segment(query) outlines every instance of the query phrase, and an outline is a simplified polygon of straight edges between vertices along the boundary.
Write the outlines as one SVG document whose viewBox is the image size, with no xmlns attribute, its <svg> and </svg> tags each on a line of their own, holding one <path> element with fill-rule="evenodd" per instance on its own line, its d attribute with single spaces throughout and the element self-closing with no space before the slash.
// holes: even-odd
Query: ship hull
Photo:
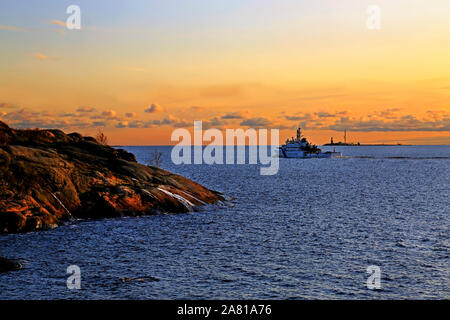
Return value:
<svg viewBox="0 0 450 320">
<path fill-rule="evenodd" d="M 320 158 L 338 158 L 342 157 L 342 153 L 340 152 L 328 152 L 310 153 L 299 150 L 284 150 L 280 148 L 280 154 L 279 152 L 280 157 L 285 158 L 299 158 L 303 159 Z"/>
</svg>

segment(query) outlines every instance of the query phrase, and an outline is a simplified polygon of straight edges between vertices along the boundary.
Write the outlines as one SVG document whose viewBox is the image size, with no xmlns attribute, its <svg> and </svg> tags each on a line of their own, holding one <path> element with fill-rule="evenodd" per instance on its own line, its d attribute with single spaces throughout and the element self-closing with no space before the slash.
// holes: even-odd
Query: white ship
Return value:
<svg viewBox="0 0 450 320">
<path fill-rule="evenodd" d="M 309 143 L 306 138 L 302 137 L 301 132 L 301 128 L 297 128 L 297 135 L 295 139 L 293 138 L 286 140 L 286 143 L 280 147 L 280 151 L 279 153 L 280 157 L 289 158 L 335 158 L 342 157 L 342 152 L 330 151 L 324 152 L 315 145 Z"/>
</svg>

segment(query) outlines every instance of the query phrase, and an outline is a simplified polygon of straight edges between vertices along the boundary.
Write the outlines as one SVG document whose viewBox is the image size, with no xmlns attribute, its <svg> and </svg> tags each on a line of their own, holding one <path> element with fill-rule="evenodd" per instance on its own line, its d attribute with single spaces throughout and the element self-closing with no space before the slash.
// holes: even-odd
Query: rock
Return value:
<svg viewBox="0 0 450 320">
<path fill-rule="evenodd" d="M 164 212 L 171 213 L 192 211 L 192 207 L 216 202 L 223 199 L 221 195 L 181 176 L 156 168 L 137 163 L 134 155 L 126 151 L 99 144 L 94 138 L 84 137 L 77 133 L 66 134 L 60 130 L 17 130 L 9 128 L 5 123 L 0 122 L 0 132 L 4 137 L 5 144 L 0 144 L 0 233 L 10 233 L 32 231 L 52 228 L 73 217 L 95 218 L 148 215 Z"/>
<path fill-rule="evenodd" d="M 130 153 L 123 149 L 117 149 L 117 157 L 124 160 L 128 161 L 137 162 L 135 157 L 134 154 Z"/>
<path fill-rule="evenodd" d="M 0 130 L 10 130 L 10 128 L 7 124 L 2 121 L 0 121 Z"/>
<path fill-rule="evenodd" d="M 75 132 L 73 133 L 68 134 L 68 135 L 72 140 L 74 142 L 78 142 L 82 140 L 83 138 L 84 137 L 80 134 Z"/>
<path fill-rule="evenodd" d="M 15 211 L 8 211 L 0 214 L 0 233 L 6 233 L 17 232 L 23 229 L 26 225 L 27 219 L 21 212 Z"/>
<path fill-rule="evenodd" d="M 0 257 L 0 272 L 5 272 L 19 270 L 23 267 L 22 266 L 19 262 L 2 257 Z"/>
<path fill-rule="evenodd" d="M 90 136 L 87 136 L 83 138 L 85 139 L 83 140 L 95 143 L 98 143 L 96 139 L 95 138 Z"/>
</svg>

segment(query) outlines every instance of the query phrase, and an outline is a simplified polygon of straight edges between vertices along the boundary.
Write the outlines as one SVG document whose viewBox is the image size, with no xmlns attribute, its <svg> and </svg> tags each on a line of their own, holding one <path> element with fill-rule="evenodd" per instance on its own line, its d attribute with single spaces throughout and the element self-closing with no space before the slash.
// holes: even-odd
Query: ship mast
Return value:
<svg viewBox="0 0 450 320">
<path fill-rule="evenodd" d="M 297 141 L 300 141 L 301 139 L 301 130 L 300 126 L 297 130 Z"/>
</svg>

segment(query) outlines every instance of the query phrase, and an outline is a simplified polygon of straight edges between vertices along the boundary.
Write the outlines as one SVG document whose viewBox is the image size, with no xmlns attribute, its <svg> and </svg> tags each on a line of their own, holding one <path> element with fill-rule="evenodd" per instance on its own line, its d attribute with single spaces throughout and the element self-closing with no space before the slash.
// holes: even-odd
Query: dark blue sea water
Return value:
<svg viewBox="0 0 450 320">
<path fill-rule="evenodd" d="M 186 176 L 210 188 L 223 192 L 230 200 L 225 205 L 209 206 L 198 212 L 184 214 L 74 222 L 50 231 L 0 236 L 0 255 L 21 260 L 25 266 L 23 270 L 0 274 L 0 299 L 163 299 L 167 298 L 286 299 L 450 299 L 450 241 L 449 237 L 450 215 L 450 146 L 396 146 L 392 147 L 337 147 L 349 158 L 339 159 L 280 159 L 279 173 L 273 176 L 261 176 L 257 165 L 175 165 L 170 162 L 170 147 L 126 147 L 144 163 L 155 148 L 163 153 L 163 168 Z M 68 265 L 78 265 L 81 269 L 81 290 L 69 290 L 66 286 Z M 381 272 L 381 290 L 369 290 L 366 285 L 368 265 L 380 266 Z"/>
</svg>

